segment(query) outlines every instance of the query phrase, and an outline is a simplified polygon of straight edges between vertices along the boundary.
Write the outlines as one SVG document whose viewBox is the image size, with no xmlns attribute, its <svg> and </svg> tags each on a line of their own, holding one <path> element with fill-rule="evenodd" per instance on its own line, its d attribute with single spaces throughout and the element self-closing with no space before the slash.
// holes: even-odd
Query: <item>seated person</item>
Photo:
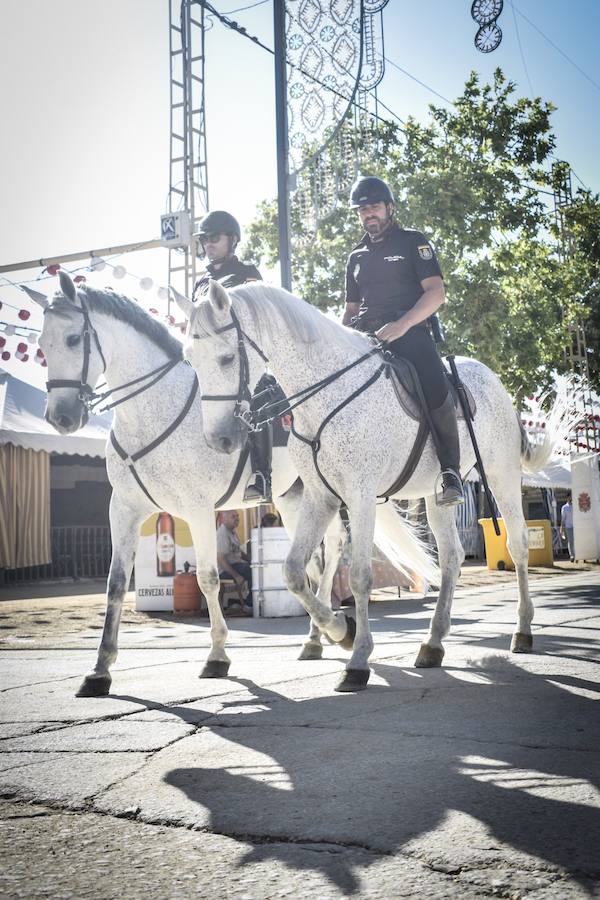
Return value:
<svg viewBox="0 0 600 900">
<path fill-rule="evenodd" d="M 249 592 L 244 603 L 244 611 L 251 613 L 253 608 L 251 592 L 252 584 L 252 573 L 248 557 L 242 550 L 236 529 L 239 524 L 239 513 L 235 510 L 228 510 L 220 513 L 221 523 L 217 529 L 217 556 L 220 578 L 231 577 L 241 588 L 245 581 L 248 585 Z"/>
</svg>

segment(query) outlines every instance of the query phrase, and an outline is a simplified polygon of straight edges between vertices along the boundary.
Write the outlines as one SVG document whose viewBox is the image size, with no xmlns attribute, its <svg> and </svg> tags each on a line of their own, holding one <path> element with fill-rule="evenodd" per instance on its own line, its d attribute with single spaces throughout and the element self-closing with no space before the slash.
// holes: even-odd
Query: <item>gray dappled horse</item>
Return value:
<svg viewBox="0 0 600 900">
<path fill-rule="evenodd" d="M 398 403 L 395 382 L 384 361 L 367 336 L 344 327 L 286 291 L 259 283 L 237 287 L 228 292 L 217 282 L 211 282 L 208 298 L 194 307 L 184 298 L 176 298 L 189 319 L 184 352 L 197 371 L 206 399 L 203 406 L 206 442 L 217 450 L 237 451 L 244 440 L 243 422 L 232 414 L 245 377 L 251 390 L 266 362 L 288 396 L 302 395 L 294 414 L 294 433 L 288 448 L 303 482 L 304 492 L 293 544 L 285 565 L 287 585 L 331 641 L 352 643 L 351 626 L 318 601 L 305 576 L 307 562 L 343 499 L 348 509 L 352 539 L 350 586 L 356 601 L 356 630 L 352 654 L 337 691 L 361 690 L 367 685 L 373 643 L 368 623 L 368 601 L 372 579 L 370 562 L 378 495 L 405 498 L 425 497 L 429 524 L 437 542 L 441 575 L 440 591 L 429 632 L 417 655 L 416 666 L 440 666 L 444 652 L 442 641 L 449 631 L 452 598 L 464 556 L 452 508 L 437 506 L 433 494 L 440 466 L 429 438 L 415 469 L 399 492 L 392 489 L 408 460 L 420 426 Z M 518 586 L 517 624 L 510 649 L 524 653 L 532 647 L 531 624 L 534 612 L 528 585 L 528 534 L 522 510 L 521 473 L 538 471 L 548 462 L 555 444 L 567 428 L 565 404 L 556 403 L 540 444 L 533 446 L 524 432 L 510 397 L 495 374 L 477 360 L 458 359 L 458 372 L 477 404 L 474 426 L 489 483 L 506 525 L 509 549 L 516 567 Z M 459 422 L 462 476 L 472 468 L 476 458 L 463 420 Z M 325 381 L 322 388 L 312 393 L 310 386 Z"/>
<path fill-rule="evenodd" d="M 212 645 L 201 677 L 226 676 L 230 662 L 224 648 L 228 631 L 219 603 L 214 509 L 238 474 L 236 485 L 228 499 L 217 508 L 243 508 L 243 486 L 249 473 L 249 464 L 236 474 L 240 453 L 226 456 L 208 446 L 203 435 L 202 411 L 195 371 L 182 360 L 182 345 L 169 331 L 132 301 L 113 292 L 76 287 L 67 273 L 60 273 L 61 289 L 50 302 L 39 292 L 28 290 L 29 295 L 45 310 L 40 344 L 48 364 L 49 388 L 46 418 L 61 434 L 72 434 L 86 423 L 88 416 L 86 401 L 93 397 L 92 388 L 102 373 L 115 398 L 126 401 L 116 406 L 113 430 L 117 446 L 109 440 L 106 456 L 107 471 L 113 490 L 110 506 L 110 524 L 113 551 L 107 587 L 107 611 L 96 664 L 79 689 L 78 696 L 103 696 L 109 693 L 111 681 L 110 668 L 117 656 L 119 623 L 124 595 L 130 581 L 141 522 L 158 509 L 165 509 L 189 522 L 196 554 L 198 583 L 208 603 Z M 292 534 L 302 489 L 286 448 L 275 448 L 273 463 L 273 497 L 286 527 Z M 328 535 L 322 583 L 323 597 L 330 590 L 340 551 L 341 529 L 335 525 Z M 131 461 L 135 454 L 146 450 L 139 459 Z"/>
</svg>

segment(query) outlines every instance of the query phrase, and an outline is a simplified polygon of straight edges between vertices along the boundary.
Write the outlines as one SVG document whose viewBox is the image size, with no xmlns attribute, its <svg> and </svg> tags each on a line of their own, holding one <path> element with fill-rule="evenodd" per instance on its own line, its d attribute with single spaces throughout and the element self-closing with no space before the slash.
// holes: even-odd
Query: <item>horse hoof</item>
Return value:
<svg viewBox="0 0 600 900">
<path fill-rule="evenodd" d="M 303 646 L 300 654 L 298 658 L 300 660 L 318 660 L 322 658 L 323 648 L 320 643 L 306 642 Z"/>
<path fill-rule="evenodd" d="M 84 697 L 101 697 L 109 695 L 112 678 L 108 673 L 103 675 L 90 675 L 85 677 L 75 696 L 79 698 Z"/>
<path fill-rule="evenodd" d="M 512 653 L 526 653 L 531 651 L 533 644 L 533 640 L 532 635 L 518 632 L 513 634 L 510 648 Z"/>
<path fill-rule="evenodd" d="M 370 670 L 354 669 L 346 669 L 340 678 L 334 689 L 337 692 L 356 692 L 364 690 L 367 686 L 370 674 Z"/>
<path fill-rule="evenodd" d="M 415 667 L 439 667 L 441 666 L 445 651 L 441 648 L 431 647 L 425 644 L 422 644 L 415 662 Z"/>
<path fill-rule="evenodd" d="M 205 665 L 198 678 L 223 678 L 227 677 L 230 665 L 230 661 L 216 660 L 209 661 L 208 660 Z"/>
</svg>

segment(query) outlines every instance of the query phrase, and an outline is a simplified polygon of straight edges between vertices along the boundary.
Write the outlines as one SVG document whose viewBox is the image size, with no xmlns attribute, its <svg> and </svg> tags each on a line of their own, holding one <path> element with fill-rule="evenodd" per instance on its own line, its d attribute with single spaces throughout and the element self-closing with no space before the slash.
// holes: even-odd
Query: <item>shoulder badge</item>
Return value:
<svg viewBox="0 0 600 900">
<path fill-rule="evenodd" d="M 421 259 L 426 260 L 431 260 L 433 257 L 433 250 L 429 244 L 427 244 L 418 246 L 418 252 Z"/>
</svg>

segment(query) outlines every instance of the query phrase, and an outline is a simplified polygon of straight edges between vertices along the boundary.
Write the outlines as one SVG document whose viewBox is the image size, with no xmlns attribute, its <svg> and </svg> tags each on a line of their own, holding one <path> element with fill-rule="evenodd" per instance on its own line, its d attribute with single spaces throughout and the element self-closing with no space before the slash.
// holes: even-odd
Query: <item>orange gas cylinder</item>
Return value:
<svg viewBox="0 0 600 900">
<path fill-rule="evenodd" d="M 198 585 L 195 571 L 189 571 L 189 564 L 184 564 L 185 572 L 179 572 L 174 576 L 173 583 L 173 613 L 180 615 L 198 615 L 201 611 L 201 606 L 202 594 Z"/>
</svg>

